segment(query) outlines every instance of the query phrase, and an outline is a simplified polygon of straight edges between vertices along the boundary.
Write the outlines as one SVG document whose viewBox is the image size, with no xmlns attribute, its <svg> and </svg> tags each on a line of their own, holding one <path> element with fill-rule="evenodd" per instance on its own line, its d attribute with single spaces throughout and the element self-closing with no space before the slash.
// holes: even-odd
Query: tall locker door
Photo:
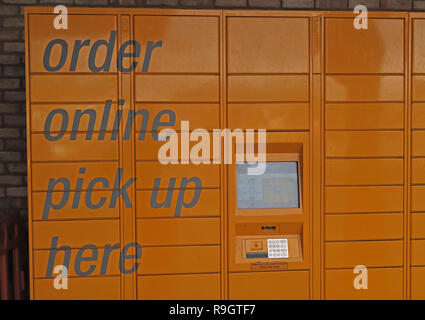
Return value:
<svg viewBox="0 0 425 320">
<path fill-rule="evenodd" d="M 404 206 L 404 163 L 405 69 L 405 14 L 395 14 L 390 17 L 369 15 L 368 29 L 354 29 L 352 15 L 333 14 L 325 18 L 325 71 L 324 78 L 325 119 L 324 234 L 324 293 L 326 299 L 402 299 L 404 284 Z M 355 266 L 366 266 L 368 271 L 368 288 L 361 289 L 355 288 L 353 281 L 357 274 L 353 273 Z"/>
<path fill-rule="evenodd" d="M 267 129 L 267 166 L 264 176 L 247 176 L 247 182 L 238 184 L 240 169 L 236 164 L 228 165 L 228 213 L 229 217 L 228 234 L 228 247 L 229 271 L 228 282 L 229 299 L 310 299 L 310 239 L 309 170 L 310 92 L 310 17 L 303 14 L 288 16 L 281 12 L 266 18 L 260 13 L 247 13 L 239 14 L 227 10 L 226 14 L 227 60 L 227 124 L 230 129 Z M 283 163 L 283 159 L 288 159 L 293 155 L 299 158 L 298 164 L 301 189 L 300 204 L 296 209 L 283 208 L 271 190 L 278 192 L 284 190 L 282 186 L 287 180 L 280 180 L 279 171 L 269 172 Z M 260 248 L 267 250 L 264 246 L 272 238 L 299 239 L 299 249 L 289 248 L 288 258 L 276 259 L 267 256 L 267 252 L 256 254 L 255 250 Z M 251 204 L 250 197 L 251 192 L 265 204 Z M 299 250 L 297 258 L 293 258 L 294 250 Z M 292 153 L 287 148 L 293 148 Z"/>
<path fill-rule="evenodd" d="M 134 15 L 134 39 L 141 44 L 141 52 L 145 52 L 150 41 L 153 48 L 148 71 L 142 72 L 141 64 L 135 70 L 135 111 L 144 112 L 144 117 L 136 115 L 135 167 L 136 171 L 136 239 L 143 249 L 141 264 L 137 278 L 137 299 L 220 299 L 220 255 L 221 243 L 220 239 L 221 215 L 220 166 L 211 164 L 193 164 L 189 159 L 189 153 L 181 152 L 180 139 L 189 140 L 189 133 L 198 128 L 209 131 L 220 126 L 220 16 L 216 11 L 200 12 L 195 16 L 180 10 L 178 14 L 161 11 L 161 15 L 138 14 Z M 157 153 L 168 138 L 158 138 L 158 132 L 165 128 L 173 129 L 179 142 L 178 155 L 170 155 L 171 164 L 161 164 Z M 147 113 L 149 117 L 148 127 L 142 127 Z M 209 160 L 210 156 L 204 155 L 201 160 Z M 189 126 L 181 125 L 181 121 L 187 121 Z M 189 149 L 197 142 L 191 140 Z M 194 205 L 183 205 L 194 201 Z"/>
<path fill-rule="evenodd" d="M 113 62 L 107 72 L 93 73 L 88 66 L 90 47 L 81 48 L 78 61 L 71 62 L 72 46 L 76 40 L 91 39 L 91 43 L 100 40 L 117 40 L 111 31 L 117 30 L 117 16 L 110 14 L 100 15 L 90 14 L 68 15 L 73 28 L 56 30 L 53 26 L 55 14 L 27 14 L 29 61 L 28 115 L 29 119 L 28 137 L 30 141 L 29 160 L 29 172 L 31 207 L 30 221 L 33 265 L 31 297 L 35 299 L 121 299 L 121 293 L 117 251 L 111 254 L 109 268 L 102 273 L 99 262 L 91 272 L 92 261 L 87 260 L 78 265 L 74 263 L 79 250 L 84 247 L 85 256 L 101 256 L 106 245 L 120 244 L 120 213 L 118 205 L 108 206 L 113 192 L 113 181 L 118 173 L 119 161 L 119 140 L 113 140 L 112 135 L 117 134 L 110 120 L 101 133 L 101 124 L 106 100 L 110 100 L 110 111 L 114 114 L 118 107 L 118 73 Z M 69 288 L 65 290 L 55 290 L 52 279 L 58 275 L 51 272 L 54 266 L 64 264 L 65 253 L 70 255 L 69 276 Z M 46 56 L 49 67 L 62 66 L 59 72 L 48 72 L 42 64 L 46 46 L 54 39 L 63 39 L 52 47 L 51 54 Z M 104 47 L 97 52 L 95 65 L 102 66 L 107 54 Z M 110 183 L 105 188 L 90 186 L 90 182 L 101 177 Z M 115 46 L 112 55 L 112 62 L 116 61 L 117 51 Z M 55 256 L 54 248 L 66 247 L 65 251 L 60 249 Z M 99 249 L 86 248 L 87 245 L 95 246 Z M 49 263 L 49 255 L 52 259 L 53 265 Z M 94 133 L 88 133 L 91 126 Z"/>
</svg>

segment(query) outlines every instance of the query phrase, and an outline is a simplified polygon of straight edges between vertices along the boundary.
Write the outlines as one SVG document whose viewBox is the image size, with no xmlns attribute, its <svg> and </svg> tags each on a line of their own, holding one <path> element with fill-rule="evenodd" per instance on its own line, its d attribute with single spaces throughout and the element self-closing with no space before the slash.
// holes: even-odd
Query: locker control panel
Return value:
<svg viewBox="0 0 425 320">
<path fill-rule="evenodd" d="M 284 238 L 278 238 L 276 239 L 271 239 L 245 240 L 245 256 L 247 259 L 254 258 L 267 258 L 271 259 L 282 258 L 289 258 L 288 247 L 288 239 Z"/>
</svg>

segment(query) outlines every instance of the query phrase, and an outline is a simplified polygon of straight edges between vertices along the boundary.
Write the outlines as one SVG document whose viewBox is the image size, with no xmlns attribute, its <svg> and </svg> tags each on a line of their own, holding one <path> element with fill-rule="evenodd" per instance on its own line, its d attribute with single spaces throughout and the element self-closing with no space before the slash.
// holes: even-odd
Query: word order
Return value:
<svg viewBox="0 0 425 320">
<path fill-rule="evenodd" d="M 125 245 L 121 251 L 119 261 L 119 269 L 122 274 L 130 274 L 136 271 L 140 264 L 136 259 L 140 259 L 142 255 L 142 249 L 140 245 L 132 242 Z M 79 276 L 87 276 L 93 273 L 96 268 L 96 263 L 92 264 L 84 271 L 82 270 L 81 265 L 84 262 L 97 262 L 99 254 L 96 245 L 90 244 L 82 246 L 77 252 L 75 259 L 74 266 L 75 273 Z M 64 253 L 64 260 L 62 264 L 68 270 L 70 264 L 71 254 L 71 247 L 64 245 L 58 248 L 58 243 L 59 237 L 53 235 L 49 252 L 49 257 L 46 272 L 46 278 L 51 278 L 57 253 L 62 250 Z M 120 242 L 113 245 L 109 244 L 105 244 L 103 251 L 103 256 L 101 260 L 100 271 L 100 275 L 104 275 L 107 272 L 110 254 L 114 250 L 120 250 Z M 126 268 L 126 261 L 131 259 L 136 260 L 136 261 L 130 268 Z M 128 252 L 131 248 L 135 248 L 135 254 L 128 254 Z M 91 256 L 84 256 L 85 251 L 91 251 Z M 63 277 L 68 275 L 62 274 Z"/>
<path fill-rule="evenodd" d="M 81 194 L 85 184 L 84 177 L 79 176 L 76 181 L 74 189 L 68 178 L 62 177 L 56 179 L 52 178 L 49 179 L 47 192 L 43 210 L 42 219 L 48 220 L 51 209 L 56 210 L 61 210 L 67 204 L 71 194 L 70 190 L 75 190 L 72 202 L 72 209 L 79 209 Z M 201 194 L 202 183 L 200 177 L 193 177 L 189 178 L 182 178 L 179 189 L 176 206 L 174 213 L 175 216 L 179 216 L 183 207 L 188 208 L 195 206 L 199 199 Z M 115 208 L 119 198 L 121 196 L 126 208 L 132 208 L 132 204 L 129 196 L 127 190 L 136 180 L 136 178 L 131 178 L 121 186 L 121 180 L 123 169 L 118 167 L 116 174 L 109 204 L 109 208 Z M 99 184 L 106 189 L 112 187 L 107 178 L 103 177 L 96 177 L 88 183 L 85 193 L 85 203 L 86 207 L 93 210 L 102 208 L 106 204 L 107 198 L 105 197 L 100 198 L 97 203 L 93 203 L 92 196 L 93 189 Z M 167 194 L 165 199 L 162 203 L 158 203 L 158 194 L 161 183 L 161 178 L 155 178 L 153 190 L 151 196 L 150 204 L 152 208 L 157 209 L 164 207 L 170 209 L 176 178 L 170 178 Z M 53 193 L 55 189 L 60 183 L 63 187 L 62 197 L 58 203 L 53 203 Z M 194 184 L 195 191 L 193 197 L 189 202 L 185 202 L 185 192 L 190 183 Z M 79 174 L 84 176 L 86 168 L 79 168 Z"/>
<path fill-rule="evenodd" d="M 93 72 L 107 72 L 110 70 L 111 62 L 115 46 L 117 35 L 117 30 L 110 31 L 109 41 L 105 40 L 98 40 L 93 43 L 89 51 L 88 64 L 89 69 Z M 47 45 L 44 51 L 43 58 L 43 65 L 46 70 L 52 72 L 56 72 L 62 69 L 66 62 L 68 57 L 68 43 L 63 39 L 52 39 Z M 120 72 L 130 72 L 136 69 L 139 61 L 133 61 L 129 67 L 124 67 L 124 59 L 129 58 L 139 58 L 141 51 L 141 46 L 139 42 L 134 40 L 128 40 L 122 44 L 118 51 L 116 64 L 117 68 Z M 83 40 L 75 40 L 72 51 L 68 71 L 76 71 L 80 52 L 82 50 L 89 50 L 91 39 Z M 162 40 L 158 41 L 148 41 L 145 52 L 141 72 L 148 72 L 150 62 L 153 50 L 157 47 L 162 47 Z M 50 57 L 55 46 L 60 46 L 60 58 L 57 64 L 52 67 Z M 105 58 L 101 65 L 96 65 L 96 57 L 98 52 L 101 47 L 106 48 L 106 53 Z M 134 49 L 128 48 L 132 46 Z"/>
</svg>

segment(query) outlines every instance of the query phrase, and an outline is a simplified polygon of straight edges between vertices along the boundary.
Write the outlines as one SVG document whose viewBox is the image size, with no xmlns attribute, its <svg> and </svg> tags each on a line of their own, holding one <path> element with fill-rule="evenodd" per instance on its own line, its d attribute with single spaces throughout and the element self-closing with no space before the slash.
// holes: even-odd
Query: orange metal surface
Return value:
<svg viewBox="0 0 425 320">
<path fill-rule="evenodd" d="M 171 102 L 213 102 L 217 103 L 219 100 L 219 80 L 218 76 L 204 75 L 197 75 L 192 77 L 188 77 L 180 74 L 166 75 L 159 74 L 154 76 L 146 74 L 137 74 L 135 78 L 136 93 L 135 98 L 137 102 Z"/>
<path fill-rule="evenodd" d="M 83 183 L 81 186 L 81 190 L 87 190 L 91 181 L 97 177 L 103 177 L 110 181 L 114 181 L 118 165 L 114 162 L 103 162 L 101 166 L 96 163 L 84 162 L 60 163 L 53 166 L 49 163 L 34 162 L 32 168 L 32 173 L 33 191 L 48 191 L 49 179 L 67 178 L 71 183 L 71 190 L 74 191 L 77 189 L 75 178 L 78 177 L 80 168 L 85 168 L 86 170 L 84 175 L 80 175 L 84 177 Z M 54 191 L 64 191 L 64 185 L 62 184 L 56 184 Z M 103 188 L 94 186 L 94 190 L 98 190 Z M 105 189 L 112 189 L 113 186 L 111 186 Z"/>
<path fill-rule="evenodd" d="M 106 244 L 114 244 L 119 242 L 119 221 L 105 220 L 98 221 L 94 220 L 81 221 L 77 220 L 75 221 L 37 221 L 33 223 L 34 232 L 33 245 L 33 249 L 50 249 L 52 237 L 57 236 L 59 237 L 59 245 L 64 244 L 72 248 L 79 248 L 87 244 L 91 244 L 102 248 Z M 93 232 L 93 230 L 102 230 L 102 232 Z"/>
<path fill-rule="evenodd" d="M 50 104 L 44 105 L 42 104 L 32 105 L 31 113 L 32 132 L 40 133 L 41 132 L 45 132 L 45 120 L 51 111 L 64 107 L 60 104 Z M 101 127 L 102 119 L 101 115 L 104 109 L 104 104 L 95 103 L 88 105 L 84 103 L 79 104 L 66 104 L 66 110 L 70 119 L 75 119 L 77 110 L 81 110 L 86 107 L 88 107 L 96 112 L 93 128 L 94 131 L 100 131 Z M 61 131 L 62 121 L 61 117 L 55 116 L 57 117 L 53 117 L 49 131 L 57 133 Z M 91 119 L 86 116 L 81 116 L 80 120 L 79 129 L 84 132 L 88 130 Z M 114 116 L 109 118 L 106 128 L 105 126 L 106 131 L 114 131 Z M 111 114 L 115 116 L 117 108 L 116 104 L 111 106 Z M 67 128 L 68 131 L 71 131 L 73 122 L 69 121 Z"/>
<path fill-rule="evenodd" d="M 220 298 L 220 274 L 191 274 L 183 275 L 137 276 L 138 296 L 141 299 L 153 300 L 154 299 L 174 299 L 210 300 L 215 300 Z"/>
<path fill-rule="evenodd" d="M 124 9 L 69 8 L 71 27 L 67 30 L 54 30 L 52 8 L 26 8 L 27 120 L 31 299 L 419 299 L 425 297 L 425 231 L 425 58 L 425 14 L 369 12 L 369 29 L 354 30 L 352 12 Z M 176 114 L 174 128 L 182 139 L 181 121 L 190 121 L 190 129 L 267 129 L 267 162 L 297 161 L 299 208 L 238 209 L 236 164 L 159 164 L 158 151 L 163 143 L 153 139 L 155 116 L 165 108 Z M 117 265 L 119 250 L 112 252 L 106 274 L 100 274 L 99 259 L 91 276 L 79 276 L 74 270 L 77 251 L 88 243 L 97 246 L 102 257 L 108 245 L 118 244 L 119 249 L 135 241 L 143 248 L 139 269 L 134 274 L 122 274 Z M 71 247 L 69 290 L 55 290 L 52 277 L 46 278 L 51 242 L 56 235 L 59 244 Z M 90 49 L 95 41 L 108 40 L 112 31 L 117 31 L 109 71 L 93 72 L 88 65 Z M 289 240 L 289 258 L 247 258 L 247 253 L 256 253 L 252 244 L 283 237 Z M 43 66 L 44 49 L 52 39 L 64 39 L 68 45 L 68 54 L 61 70 L 49 73 Z M 136 70 L 129 72 L 120 71 L 116 63 L 120 48 L 128 39 L 140 43 L 140 55 L 125 59 L 124 66 L 137 61 Z M 353 268 L 358 265 L 368 266 L 369 289 L 359 290 L 353 287 Z M 135 178 L 126 190 L 131 206 L 120 196 L 114 208 L 108 204 L 116 191 L 114 181 L 119 168 L 120 186 Z M 61 116 L 53 117 L 49 128 L 44 127 L 48 116 L 54 109 L 64 109 L 69 119 L 65 131 Z M 169 180 L 176 178 L 169 204 L 154 208 L 151 203 L 153 193 L 157 194 L 157 203 L 164 203 L 169 191 Z M 73 63 L 71 58 L 76 40 L 90 39 L 90 45 L 80 48 L 78 60 Z M 189 177 L 199 177 L 203 184 L 195 190 L 192 184 L 182 193 L 181 182 Z M 146 125 L 144 116 L 136 115 L 127 137 L 126 120 L 131 111 L 149 112 Z M 76 135 L 72 126 L 79 111 L 93 109 L 95 119 L 82 114 Z M 163 41 L 151 51 L 149 69 L 142 71 L 150 41 Z M 101 66 L 108 54 L 105 46 L 99 46 L 94 65 Z M 179 216 L 175 216 L 177 206 L 191 201 L 199 191 L 200 195 L 195 207 L 182 207 Z M 60 63 L 60 46 L 54 46 L 50 59 L 51 67 Z M 111 101 L 111 116 L 106 120 L 102 118 L 106 99 Z M 50 192 L 52 206 L 47 221 L 43 215 Z M 69 186 L 58 182 L 51 193 L 49 182 L 67 178 Z M 109 185 L 99 183 L 90 191 L 90 183 L 101 176 Z M 97 208 L 88 205 L 87 197 L 95 204 L 107 198 L 105 206 Z M 60 209 L 54 209 L 61 201 L 65 190 L 70 198 Z M 115 127 L 113 115 L 122 111 L 122 121 Z M 63 261 L 64 254 L 59 251 L 54 262 L 55 266 Z M 155 178 L 160 178 L 159 191 L 154 188 Z M 93 124 L 92 139 L 86 136 Z M 85 261 L 82 268 L 87 268 L 92 262 Z M 78 207 L 72 202 L 80 199 Z"/>
<path fill-rule="evenodd" d="M 288 19 L 283 17 L 272 19 L 261 17 L 229 17 L 227 20 L 228 44 L 228 73 L 272 73 L 308 73 L 309 69 L 309 19 L 305 17 L 292 18 Z M 285 30 L 285 32 L 275 32 L 278 30 Z"/>
<path fill-rule="evenodd" d="M 413 266 L 421 266 L 425 265 L 425 260 L 424 256 L 425 252 L 425 240 L 412 240 L 412 251 L 411 262 Z"/>
<path fill-rule="evenodd" d="M 338 214 L 325 216 L 325 241 L 343 241 L 366 240 L 402 239 L 403 235 L 403 216 L 399 213 L 393 214 Z"/>
<path fill-rule="evenodd" d="M 142 104 L 136 104 L 136 110 L 138 111 L 143 109 L 148 111 L 151 117 L 158 114 L 161 110 L 171 110 L 175 115 L 175 131 L 181 131 L 181 121 L 189 121 L 191 128 L 202 128 L 208 130 L 219 128 L 219 109 L 217 104 L 203 103 L 196 104 L 194 103 L 190 104 L 176 103 L 149 104 L 144 103 Z M 136 131 L 141 133 L 142 123 L 142 117 L 136 117 Z M 147 130 L 149 131 L 153 130 L 153 122 L 149 120 Z M 208 117 L 204 116 L 208 113 Z"/>
<path fill-rule="evenodd" d="M 165 182 L 158 187 L 165 189 L 168 188 L 168 182 L 172 177 L 176 178 L 176 188 L 181 185 L 181 179 L 186 177 L 195 176 L 200 178 L 202 182 L 202 188 L 220 188 L 219 169 L 219 165 L 213 164 L 198 164 L 200 165 L 190 164 L 182 165 L 176 170 L 176 165 L 163 165 L 157 162 L 137 162 L 136 167 L 136 174 L 137 180 L 136 185 L 137 189 L 150 189 L 154 185 L 154 181 L 157 177 L 161 177 L 161 180 Z"/>
<path fill-rule="evenodd" d="M 60 213 L 54 213 L 49 214 L 49 220 L 87 219 L 119 218 L 119 208 L 110 208 L 107 204 L 97 209 L 81 208 L 78 210 L 72 207 L 72 201 L 68 201 L 66 205 L 61 209 Z M 34 192 L 32 197 L 34 213 L 33 217 L 34 221 L 39 221 L 43 220 L 43 212 L 45 205 L 45 200 L 48 192 Z M 102 191 L 93 191 L 90 196 L 92 203 L 99 203 L 103 198 L 110 199 L 114 191 Z M 60 191 L 59 191 L 52 193 L 52 203 L 61 203 L 62 195 Z M 81 199 L 85 199 L 87 196 L 87 191 L 81 191 Z M 70 192 L 70 199 L 74 199 L 76 192 Z"/>
<path fill-rule="evenodd" d="M 309 82 L 308 76 L 302 75 L 270 75 L 264 76 L 250 75 L 246 76 L 236 75 L 231 75 L 228 79 L 228 98 L 230 103 L 239 102 L 261 102 L 265 101 L 270 102 L 278 102 L 285 101 L 304 102 L 308 101 L 309 90 L 308 86 Z"/>
<path fill-rule="evenodd" d="M 86 133 L 76 133 L 76 140 L 70 140 L 70 133 L 65 133 L 63 140 L 55 141 L 47 141 L 44 136 L 44 134 L 33 134 L 31 138 L 32 141 L 33 151 L 31 155 L 34 162 L 67 161 L 107 161 L 118 160 L 118 143 L 115 141 L 111 141 L 111 133 L 107 133 L 105 134 L 107 138 L 100 144 L 97 140 L 99 133 L 93 133 L 94 138 L 90 140 L 86 140 Z"/>
<path fill-rule="evenodd" d="M 425 281 L 425 268 L 423 267 L 413 267 L 412 265 L 411 272 L 411 284 L 412 282 L 411 291 L 411 298 L 414 299 L 421 300 L 425 299 L 425 291 L 423 287 L 424 287 Z"/>
<path fill-rule="evenodd" d="M 187 218 L 181 219 L 177 218 L 161 219 L 145 219 L 142 221 L 138 220 L 138 242 L 143 246 L 150 246 L 161 245 L 165 246 L 182 245 L 215 245 L 219 244 L 219 229 L 220 227 L 218 218 L 212 218 L 207 217 L 203 218 Z"/>
<path fill-rule="evenodd" d="M 402 211 L 403 201 L 403 188 L 398 186 L 349 186 L 345 187 L 326 187 L 325 194 L 325 213 L 371 213 L 394 212 L 398 212 Z M 357 199 L 363 199 L 360 201 Z"/>
<path fill-rule="evenodd" d="M 412 220 L 412 230 L 411 234 L 412 238 L 417 239 L 425 238 L 425 215 L 421 213 L 413 213 L 411 214 Z"/>
<path fill-rule="evenodd" d="M 47 72 L 43 66 L 43 57 L 44 51 L 48 43 L 54 39 L 65 39 L 73 44 L 75 40 L 81 40 L 90 39 L 92 43 L 96 41 L 108 39 L 111 30 L 117 30 L 117 18 L 116 14 L 104 15 L 83 14 L 73 16 L 73 26 L 68 30 L 58 29 L 52 28 L 52 21 L 57 16 L 53 14 L 53 10 L 49 10 L 47 15 L 41 12 L 35 13 L 28 16 L 27 26 L 31 34 L 31 39 L 37 39 L 37 41 L 30 41 L 28 49 L 30 50 L 31 54 L 29 61 L 31 66 L 31 72 Z M 87 47 L 83 47 L 79 53 L 79 58 L 75 67 L 75 72 L 90 72 L 87 62 L 89 57 L 90 52 Z M 55 65 L 59 62 L 61 53 L 58 46 L 52 48 L 51 65 Z M 101 47 L 96 58 L 97 65 L 100 65 L 106 55 L 106 49 Z M 64 69 L 69 71 L 71 61 L 70 56 L 65 63 Z M 117 72 L 116 65 L 111 64 L 111 72 Z M 116 49 L 112 57 L 114 62 L 116 59 Z M 86 25 L 90 25 L 89 29 Z M 47 89 L 49 87 L 42 86 Z M 70 86 L 70 83 L 65 84 Z"/>
<path fill-rule="evenodd" d="M 353 268 L 357 265 L 359 260 L 363 261 L 364 265 L 370 267 L 401 266 L 403 263 L 403 245 L 402 241 L 369 241 L 365 242 L 329 242 L 325 244 L 325 267 L 330 269 L 337 268 Z"/>
<path fill-rule="evenodd" d="M 398 102 L 403 100 L 404 92 L 404 80 L 402 76 L 397 76 L 389 75 L 385 76 L 371 75 L 357 75 L 353 76 L 341 75 L 328 75 L 326 78 L 326 101 L 333 102 L 341 102 L 345 101 L 354 102 L 367 102 L 371 101 L 382 102 Z M 347 90 L 347 88 L 352 88 L 351 90 Z"/>
<path fill-rule="evenodd" d="M 334 130 L 353 129 L 351 130 L 382 129 L 403 129 L 403 109 L 404 107 L 402 103 L 334 103 L 326 105 L 326 129 Z"/>
<path fill-rule="evenodd" d="M 219 15 L 215 12 L 211 11 L 211 17 L 190 15 L 183 17 L 183 16 L 137 15 L 134 18 L 134 39 L 142 44 L 141 49 L 143 53 L 147 42 L 153 39 L 162 39 L 165 50 L 158 49 L 158 51 L 152 59 L 149 71 L 156 73 L 213 73 L 218 75 L 219 71 L 219 57 L 218 53 L 220 40 L 219 33 Z M 184 85 L 180 85 L 176 87 L 184 90 Z M 184 76 L 187 79 L 191 77 Z M 195 76 L 194 80 L 199 78 Z"/>
<path fill-rule="evenodd" d="M 179 274 L 200 273 L 220 273 L 220 246 L 210 246 L 206 247 L 198 246 L 183 246 L 181 247 L 146 247 L 143 253 L 145 258 L 142 263 L 138 273 L 143 275 L 156 274 L 171 274 L 175 273 Z M 157 262 L 161 260 L 161 264 Z"/>
<path fill-rule="evenodd" d="M 181 211 L 181 217 L 216 217 L 220 216 L 220 189 L 202 189 L 202 191 L 196 206 L 189 208 L 183 207 Z M 137 199 L 136 200 L 136 214 L 138 218 L 174 217 L 175 213 L 175 209 L 177 202 L 177 197 L 174 197 L 171 201 L 170 208 L 162 207 L 158 209 L 154 209 L 150 206 L 151 192 L 147 190 L 141 191 L 142 190 L 136 192 Z M 196 191 L 194 190 L 187 189 L 184 194 L 184 201 L 188 203 L 193 199 Z M 158 190 L 158 201 L 160 202 L 167 198 L 167 190 Z"/>
<path fill-rule="evenodd" d="M 403 155 L 403 136 L 402 132 L 395 132 L 355 131 L 331 132 L 326 133 L 327 144 L 326 155 L 329 157 L 399 157 Z"/>
<path fill-rule="evenodd" d="M 309 103 L 299 103 L 295 104 L 291 103 L 273 104 L 257 103 L 243 104 L 237 103 L 239 104 L 229 104 L 228 119 L 229 127 L 230 129 L 243 128 L 263 128 L 269 130 L 278 130 L 282 128 L 286 130 L 308 130 L 309 126 Z M 242 114 L 246 115 L 243 117 L 239 116 Z"/>
<path fill-rule="evenodd" d="M 52 285 L 52 279 L 34 279 L 34 294 L 33 298 L 39 300 L 117 300 L 121 298 L 120 291 L 120 277 L 109 276 L 107 277 L 80 277 L 72 278 L 73 287 L 66 290 L 57 291 Z"/>
<path fill-rule="evenodd" d="M 151 163 L 156 162 L 155 165 L 162 166 L 159 162 L 158 156 L 159 150 L 164 143 L 163 141 L 158 141 L 153 138 L 151 134 L 146 134 L 144 141 L 140 140 L 135 141 L 136 147 L 135 153 L 136 161 L 142 160 L 143 161 L 149 160 Z M 181 149 L 179 148 L 177 157 L 174 157 L 174 155 L 170 156 L 170 160 L 181 160 L 184 158 L 184 160 L 190 160 L 186 158 L 188 157 L 182 157 Z M 195 141 L 189 141 L 188 146 L 189 144 L 189 150 L 192 150 L 193 146 L 198 143 Z M 214 155 L 213 151 L 213 146 L 211 143 L 210 152 L 210 158 L 212 161 Z M 179 145 L 180 147 L 181 137 L 181 132 L 177 133 L 178 137 Z M 211 164 L 206 166 L 211 166 Z"/>
<path fill-rule="evenodd" d="M 342 18 L 328 18 L 325 23 L 326 35 L 325 49 L 326 53 L 325 64 L 327 73 L 349 74 L 380 73 L 404 73 L 404 48 L 403 44 L 404 32 L 404 21 L 402 18 L 398 19 L 369 19 L 367 30 L 358 30 L 354 28 L 352 19 Z"/>
<path fill-rule="evenodd" d="M 327 186 L 358 185 L 371 185 L 394 184 L 403 184 L 403 163 L 402 159 L 326 159 L 326 166 L 327 167 L 325 181 Z"/>
<path fill-rule="evenodd" d="M 282 272 L 257 272 L 236 274 L 231 274 L 229 278 L 230 291 L 229 296 L 230 299 L 266 299 L 270 300 L 293 299 L 305 300 L 309 299 L 309 294 L 308 285 L 309 279 L 307 271 L 284 271 Z M 277 288 L 288 288 L 288 290 L 277 290 Z"/>
<path fill-rule="evenodd" d="M 384 299 L 393 300 L 403 299 L 403 270 L 400 268 L 369 268 L 368 277 L 369 275 L 369 284 L 367 290 L 356 290 L 352 284 L 352 270 L 343 269 L 337 270 L 328 270 L 325 272 L 326 280 L 326 287 L 325 298 L 333 300 L 380 300 Z"/>
<path fill-rule="evenodd" d="M 46 270 L 48 266 L 49 254 L 49 250 L 34 250 L 34 270 L 35 272 L 34 277 L 37 279 L 42 279 L 46 278 Z M 109 262 L 106 269 L 106 274 L 109 275 L 119 276 L 120 274 L 119 266 L 120 252 L 119 250 L 112 250 L 109 254 Z M 81 270 L 87 271 L 91 266 L 96 265 L 93 272 L 90 276 L 96 277 L 103 276 L 102 274 L 101 263 L 98 262 L 95 264 L 91 261 L 86 261 L 81 263 Z M 70 277 L 78 278 L 79 276 L 75 271 L 75 259 L 79 249 L 70 249 L 71 255 L 68 271 L 69 278 Z M 59 265 L 64 262 L 65 254 L 63 250 L 59 251 L 55 257 L 54 265 Z M 106 248 L 98 248 L 98 256 L 101 260 L 105 254 Z M 53 274 L 48 278 L 53 278 L 57 275 Z M 85 255 L 90 257 L 90 250 Z"/>
<path fill-rule="evenodd" d="M 116 76 L 108 74 L 104 75 L 86 74 L 81 77 L 77 77 L 73 75 L 46 75 L 34 75 L 30 77 L 31 94 L 30 98 L 32 103 L 81 102 L 87 103 L 94 102 L 103 102 L 107 100 L 117 101 L 117 85 Z M 104 83 L 103 87 L 99 87 L 99 82 Z"/>
</svg>

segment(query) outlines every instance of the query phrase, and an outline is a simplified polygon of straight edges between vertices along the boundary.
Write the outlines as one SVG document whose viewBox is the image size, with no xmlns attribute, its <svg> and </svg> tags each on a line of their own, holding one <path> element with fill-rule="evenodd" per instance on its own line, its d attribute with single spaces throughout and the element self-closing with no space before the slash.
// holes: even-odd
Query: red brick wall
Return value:
<svg viewBox="0 0 425 320">
<path fill-rule="evenodd" d="M 392 10 L 425 10 L 425 0 L 0 0 L 0 215 L 7 214 L 20 214 L 25 218 L 27 213 L 26 160 L 26 139 L 25 130 L 26 122 L 25 99 L 24 32 L 23 7 L 27 5 L 36 6 L 44 5 L 91 6 L 162 7 L 185 8 L 221 8 L 300 9 L 317 9 L 342 10 L 352 8 L 358 4 L 365 4 L 369 9 Z"/>
</svg>

